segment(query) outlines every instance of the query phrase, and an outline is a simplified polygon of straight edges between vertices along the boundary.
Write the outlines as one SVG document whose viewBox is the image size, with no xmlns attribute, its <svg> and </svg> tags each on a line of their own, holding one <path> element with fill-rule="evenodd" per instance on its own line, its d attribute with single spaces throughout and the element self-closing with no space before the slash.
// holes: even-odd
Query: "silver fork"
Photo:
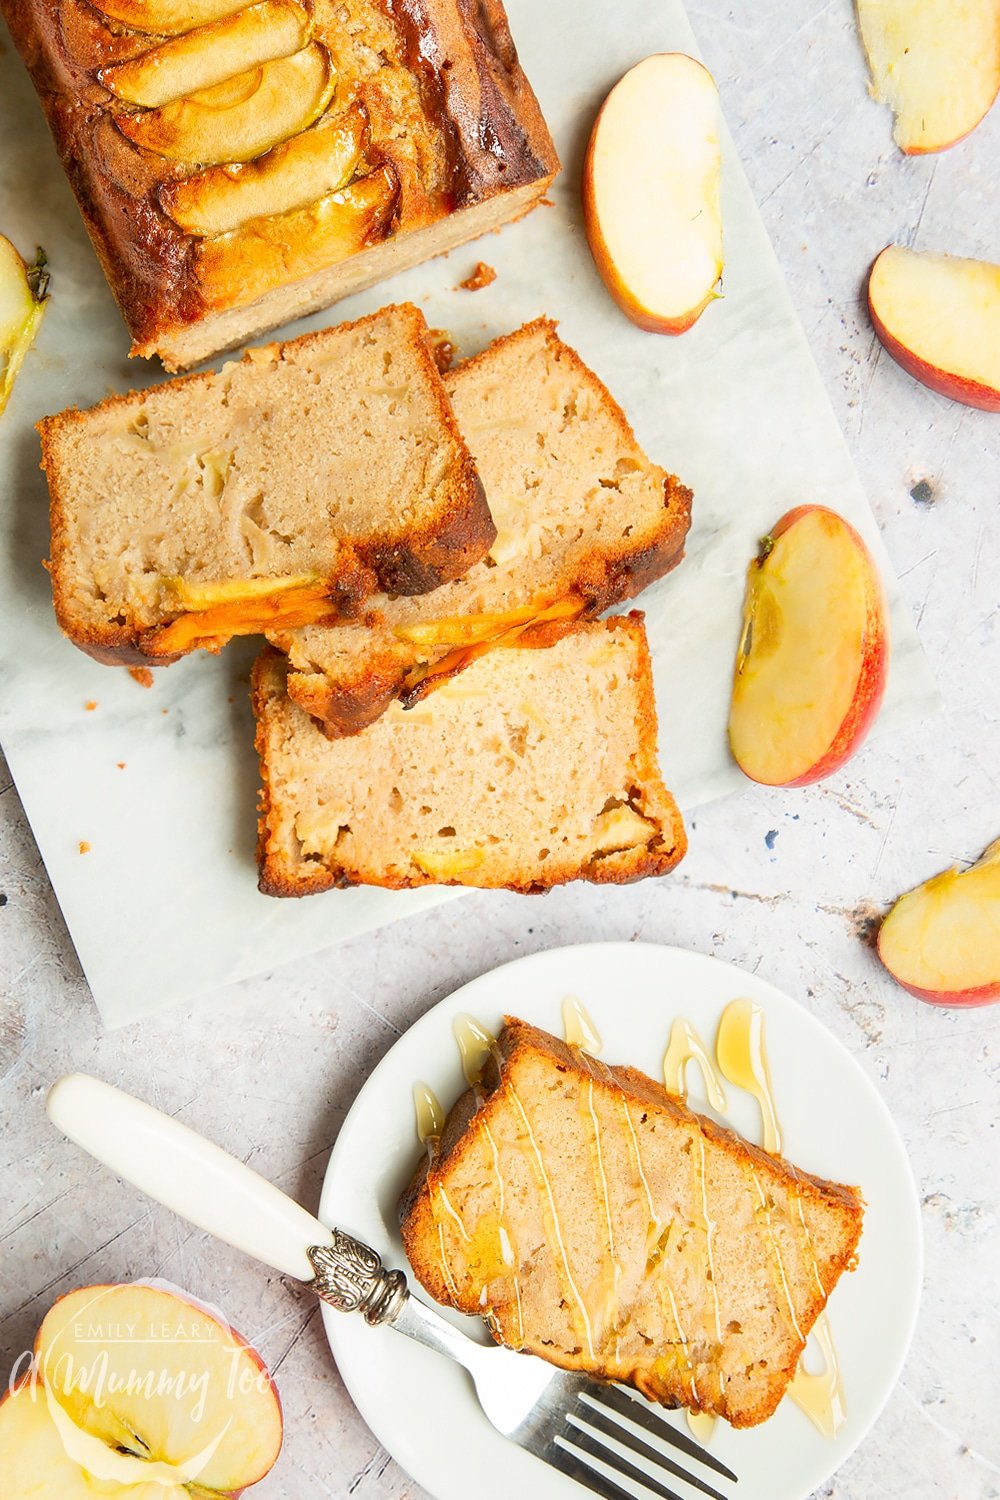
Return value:
<svg viewBox="0 0 1000 1500">
<path fill-rule="evenodd" d="M 622 1494 L 683 1500 L 667 1481 L 680 1481 L 714 1500 L 729 1499 L 690 1466 L 695 1463 L 721 1481 L 736 1481 L 735 1474 L 699 1444 L 673 1427 L 642 1397 L 556 1368 L 533 1356 L 479 1344 L 409 1292 L 403 1272 L 383 1269 L 380 1257 L 370 1246 L 339 1229 L 331 1230 L 247 1166 L 185 1126 L 122 1091 L 85 1074 L 63 1077 L 50 1091 L 47 1106 L 50 1118 L 67 1136 L 116 1173 L 199 1228 L 305 1284 L 325 1302 L 341 1312 L 360 1312 L 370 1325 L 384 1324 L 458 1362 L 470 1373 L 485 1416 L 501 1434 L 606 1500 L 621 1500 Z"/>
</svg>

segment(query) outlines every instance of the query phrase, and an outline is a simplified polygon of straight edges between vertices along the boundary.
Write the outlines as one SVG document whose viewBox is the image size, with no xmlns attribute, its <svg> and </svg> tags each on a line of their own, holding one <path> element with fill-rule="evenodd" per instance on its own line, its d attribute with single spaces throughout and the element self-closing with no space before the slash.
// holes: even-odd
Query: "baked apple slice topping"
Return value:
<svg viewBox="0 0 1000 1500">
<path fill-rule="evenodd" d="M 888 353 L 911 375 L 931 389 L 960 402 L 989 411 L 1000 411 L 1000 265 L 974 260 L 889 246 L 877 258 L 870 273 L 868 291 L 869 309 L 875 331 Z"/>
<path fill-rule="evenodd" d="M 291 211 L 347 186 L 353 177 L 368 138 L 368 115 L 363 105 L 356 101 L 345 113 L 335 118 L 325 117 L 312 128 L 279 145 L 253 163 L 237 163 L 211 167 L 189 179 L 165 185 L 160 192 L 162 207 L 184 232 L 199 236 L 223 235 L 254 218 Z"/>
<path fill-rule="evenodd" d="M 310 41 L 311 21 L 307 10 L 295 0 L 262 0 L 256 5 L 165 42 L 140 56 L 102 69 L 98 74 L 101 83 L 125 102 L 148 108 L 156 108 L 224 82 L 264 63 L 299 52 Z"/>
<path fill-rule="evenodd" d="M 627 72 L 606 99 L 593 128 L 583 171 L 583 203 L 586 232 L 594 260 L 609 291 L 625 313 L 643 329 L 676 335 L 689 329 L 713 298 L 724 266 L 720 198 L 720 110 L 717 90 L 710 73 L 695 59 L 676 53 L 651 56 Z"/>
<path fill-rule="evenodd" d="M 868 0 L 857 0 L 858 23 L 870 66 L 872 95 L 892 108 L 895 115 L 894 140 L 907 155 L 944 150 L 967 136 L 988 112 L 1000 89 L 1000 7 L 995 0 Z"/>
<path fill-rule="evenodd" d="M 802 786 L 833 773 L 857 750 L 876 715 L 883 696 L 889 660 L 888 620 L 882 585 L 873 559 L 861 537 L 843 518 L 822 506 L 802 506 L 785 515 L 764 542 L 748 573 L 743 630 L 737 658 L 729 722 L 729 739 L 735 760 L 752 780 L 774 786 Z"/>
<path fill-rule="evenodd" d="M 915 997 L 941 1006 L 971 1006 L 1000 1001 L 1000 840 L 995 841 L 967 870 L 949 869 L 900 897 L 882 923 L 877 940 L 879 958 L 896 980 Z"/>
<path fill-rule="evenodd" d="M 209 165 L 250 161 L 311 126 L 328 107 L 336 88 L 336 74 L 326 48 L 315 42 L 293 54 L 247 70 L 226 81 L 148 111 L 115 114 L 116 123 L 123 134 L 136 145 L 172 160 Z"/>
<path fill-rule="evenodd" d="M 35 264 L 28 266 L 8 239 L 0 235 L 0 414 L 4 410 L 25 355 L 33 342 L 45 312 L 48 281 L 44 254 L 39 250 Z"/>
<path fill-rule="evenodd" d="M 135 31 L 160 36 L 170 36 L 182 34 L 245 9 L 247 0 L 91 0 L 95 7 L 102 15 Z"/>
</svg>

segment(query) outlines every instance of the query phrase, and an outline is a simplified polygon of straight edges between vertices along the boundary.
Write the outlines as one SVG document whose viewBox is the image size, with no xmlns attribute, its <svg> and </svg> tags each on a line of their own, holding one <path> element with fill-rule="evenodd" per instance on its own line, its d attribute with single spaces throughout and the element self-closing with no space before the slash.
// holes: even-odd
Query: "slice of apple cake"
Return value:
<svg viewBox="0 0 1000 1500">
<path fill-rule="evenodd" d="M 253 694 L 263 786 L 258 838 L 260 888 L 269 895 L 293 896 L 362 883 L 397 888 L 440 883 L 536 892 L 577 878 L 598 882 L 623 882 L 668 872 L 685 854 L 686 840 L 681 817 L 659 774 L 650 660 L 641 618 L 629 617 L 565 626 L 537 626 L 511 647 L 492 651 L 412 711 L 395 706 L 358 735 L 330 740 L 286 693 L 287 662 L 277 651 L 265 650 L 254 669 Z"/>
<path fill-rule="evenodd" d="M 542 617 L 590 617 L 639 592 L 680 562 L 690 519 L 691 491 L 644 455 L 620 406 L 576 353 L 559 338 L 553 321 L 542 318 L 496 341 L 444 377 L 456 416 L 473 454 L 499 533 L 486 559 L 424 600 L 378 597 L 371 600 L 364 623 L 269 632 L 270 639 L 290 656 L 289 695 L 308 710 L 331 736 L 354 733 L 376 719 L 396 696 L 411 704 L 495 645 Z"/>
</svg>

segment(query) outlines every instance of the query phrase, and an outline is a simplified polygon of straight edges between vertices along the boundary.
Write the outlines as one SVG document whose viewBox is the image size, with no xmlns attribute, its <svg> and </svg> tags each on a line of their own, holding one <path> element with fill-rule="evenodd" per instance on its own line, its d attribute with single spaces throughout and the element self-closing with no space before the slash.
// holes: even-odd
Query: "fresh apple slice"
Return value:
<svg viewBox="0 0 1000 1500">
<path fill-rule="evenodd" d="M 808 784 L 832 773 L 856 751 L 872 723 L 883 697 L 889 657 L 888 624 L 884 596 L 877 569 L 861 537 L 843 518 L 822 506 L 802 506 L 785 515 L 764 542 L 749 570 L 742 636 L 737 657 L 729 724 L 730 743 L 736 761 L 750 778 L 766 785 L 795 786 Z"/>
<path fill-rule="evenodd" d="M 272 287 L 338 262 L 383 239 L 389 234 L 400 187 L 393 167 L 387 163 L 368 176 L 355 179 L 347 188 L 328 194 L 310 206 L 281 215 L 256 219 L 230 234 L 198 241 L 194 261 L 202 295 L 209 306 L 228 307 L 235 297 L 248 301 Z"/>
<path fill-rule="evenodd" d="M 593 128 L 582 173 L 585 228 L 594 259 L 607 288 L 624 312 L 643 329 L 677 335 L 691 327 L 714 296 L 723 268 L 722 224 L 720 202 L 720 108 L 715 82 L 700 62 L 680 53 L 650 56 L 628 71 L 607 97 Z"/>
<path fill-rule="evenodd" d="M 311 21 L 306 9 L 295 0 L 262 0 L 249 8 L 169 40 L 135 58 L 101 69 L 98 75 L 101 83 L 125 102 L 153 109 L 223 82 L 237 74 L 300 51 L 310 39 Z"/>
<path fill-rule="evenodd" d="M 900 897 L 881 925 L 877 942 L 879 958 L 895 979 L 914 996 L 933 1004 L 948 1006 L 974 1006 L 1000 1000 L 1000 839 L 996 842 L 967 870 L 949 869 Z"/>
<path fill-rule="evenodd" d="M 133 1480 L 126 1484 L 100 1480 L 91 1472 L 84 1469 L 72 1456 L 51 1414 L 45 1391 L 39 1381 L 29 1377 L 0 1399 L 0 1473 L 4 1480 L 4 1494 L 20 1500 L 120 1500 L 191 1500 L 191 1491 L 180 1482 L 174 1484 L 162 1479 L 149 1481 Z M 107 1448 L 107 1455 L 112 1461 L 121 1456 Z"/>
<path fill-rule="evenodd" d="M 327 109 L 336 87 L 336 75 L 326 48 L 315 42 L 294 54 L 247 70 L 220 84 L 146 112 L 115 115 L 117 126 L 135 144 L 170 159 L 207 165 L 249 161 L 309 127 Z"/>
<path fill-rule="evenodd" d="M 889 245 L 877 258 L 869 276 L 868 297 L 870 314 L 877 335 L 889 354 L 911 375 L 931 389 L 960 402 L 989 411 L 1000 411 L 1000 265 Z"/>
<path fill-rule="evenodd" d="M 987 113 L 1000 90 L 1000 6 L 996 0 L 857 0 L 858 21 L 870 68 L 872 96 L 890 106 L 895 114 L 894 140 L 906 154 L 921 154 L 945 149 L 967 136 Z"/>
<path fill-rule="evenodd" d="M 247 0 L 91 0 L 96 8 L 105 16 L 139 32 L 164 36 L 181 34 L 235 13 L 245 8 Z"/>
<path fill-rule="evenodd" d="M 345 188 L 353 177 L 368 136 L 368 114 L 361 102 L 356 102 L 341 116 L 321 120 L 315 126 L 275 148 L 253 163 L 215 166 L 183 181 L 165 185 L 159 194 L 166 213 L 186 232 L 200 236 L 222 235 L 257 217 L 286 212 L 309 205 L 328 193 Z"/>
<path fill-rule="evenodd" d="M 0 414 L 4 410 L 23 360 L 36 335 L 46 308 L 48 279 L 44 254 L 39 250 L 35 265 L 28 267 L 10 241 L 0 235 Z"/>
<path fill-rule="evenodd" d="M 122 1464 L 110 1472 L 143 1474 L 136 1461 L 169 1485 L 174 1474 L 200 1490 L 229 1493 L 251 1485 L 268 1473 L 280 1452 L 282 1436 L 281 1406 L 269 1375 L 256 1353 L 215 1315 L 161 1286 L 138 1284 L 85 1288 L 63 1297 L 46 1315 L 36 1339 L 35 1359 L 39 1377 L 54 1405 L 50 1414 L 68 1447 L 79 1441 L 81 1457 L 92 1463 L 86 1445 L 97 1438 Z"/>
</svg>

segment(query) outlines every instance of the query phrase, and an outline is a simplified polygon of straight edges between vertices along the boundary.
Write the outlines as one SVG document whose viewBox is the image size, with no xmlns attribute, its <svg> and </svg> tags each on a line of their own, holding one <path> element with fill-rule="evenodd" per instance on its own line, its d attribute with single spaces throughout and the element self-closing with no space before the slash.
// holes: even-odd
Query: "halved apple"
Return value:
<svg viewBox="0 0 1000 1500">
<path fill-rule="evenodd" d="M 271 1470 L 281 1448 L 282 1412 L 273 1383 L 258 1355 L 211 1312 L 157 1285 L 138 1284 L 83 1288 L 59 1300 L 43 1320 L 35 1345 L 35 1364 L 52 1421 L 69 1458 L 112 1485 L 142 1483 L 146 1474 L 162 1484 L 196 1486 L 199 1491 L 231 1493 L 254 1483 Z M 64 1497 L 56 1488 L 21 1493 Z"/>
<path fill-rule="evenodd" d="M 279 145 L 254 162 L 211 167 L 193 177 L 163 186 L 159 194 L 166 213 L 186 232 L 200 236 L 222 235 L 257 217 L 287 212 L 307 205 L 330 193 L 346 187 L 354 174 L 368 137 L 368 116 L 363 104 L 355 101 L 345 113 L 335 118 L 324 117 L 312 128 Z"/>
<path fill-rule="evenodd" d="M 163 36 L 178 35 L 245 9 L 247 0 L 92 0 L 95 7 L 104 15 L 136 31 Z"/>
<path fill-rule="evenodd" d="M 45 312 L 48 280 L 44 256 L 40 250 L 35 264 L 29 268 L 9 240 L 0 235 L 0 414 L 4 410 L 25 355 L 33 342 Z"/>
<path fill-rule="evenodd" d="M 877 939 L 878 956 L 895 979 L 913 995 L 934 1005 L 971 1006 L 1000 1001 L 1000 840 L 996 841 L 966 870 L 949 869 L 900 897 L 883 921 Z"/>
<path fill-rule="evenodd" d="M 347 188 L 328 194 L 310 206 L 288 213 L 254 220 L 229 234 L 198 241 L 194 263 L 203 297 L 210 306 L 230 306 L 235 295 L 247 302 L 272 287 L 343 260 L 388 235 L 399 194 L 399 181 L 392 166 L 387 163 L 368 176 L 355 179 Z"/>
<path fill-rule="evenodd" d="M 174 1485 L 162 1479 L 127 1483 L 99 1480 L 72 1456 L 51 1413 L 45 1390 L 37 1378 L 29 1377 L 0 1399 L 0 1474 L 4 1479 L 4 1494 L 22 1500 L 27 1496 L 32 1500 L 190 1500 L 191 1492 L 180 1480 Z M 113 1460 L 120 1456 L 107 1448 L 108 1459 Z"/>
<path fill-rule="evenodd" d="M 962 403 L 989 411 L 1000 411 L 1000 265 L 986 262 L 889 246 L 876 258 L 869 277 L 868 300 L 873 326 L 886 351 L 911 375 L 931 389 Z"/>
<path fill-rule="evenodd" d="M 311 20 L 306 8 L 295 0 L 261 0 L 248 8 L 171 39 L 134 58 L 99 70 L 100 83 L 127 102 L 152 109 L 214 86 L 269 61 L 286 57 L 304 48 L 311 35 Z"/>
<path fill-rule="evenodd" d="M 801 506 L 785 515 L 762 543 L 759 555 L 749 567 L 743 629 L 737 657 L 729 723 L 730 746 L 737 763 L 751 779 L 769 786 L 802 786 L 833 773 L 857 750 L 881 705 L 889 659 L 888 619 L 880 577 L 862 538 L 841 516 L 821 506 Z"/>
<path fill-rule="evenodd" d="M 690 328 L 714 296 L 724 266 L 720 198 L 720 110 L 714 79 L 700 63 L 681 53 L 650 56 L 628 71 L 608 96 L 593 127 L 583 169 L 584 221 L 592 254 L 608 290 L 625 313 L 643 329 L 676 335 Z"/>
<path fill-rule="evenodd" d="M 1000 7 L 995 0 L 857 0 L 858 23 L 870 66 L 872 96 L 894 109 L 895 117 L 894 139 L 906 154 L 921 154 L 945 149 L 967 136 L 987 113 L 1000 90 Z"/>
<path fill-rule="evenodd" d="M 251 68 L 224 82 L 153 110 L 114 116 L 120 131 L 137 145 L 170 159 L 207 165 L 249 161 L 309 127 L 328 107 L 336 87 L 336 75 L 327 49 L 315 41 L 294 54 Z"/>
</svg>

